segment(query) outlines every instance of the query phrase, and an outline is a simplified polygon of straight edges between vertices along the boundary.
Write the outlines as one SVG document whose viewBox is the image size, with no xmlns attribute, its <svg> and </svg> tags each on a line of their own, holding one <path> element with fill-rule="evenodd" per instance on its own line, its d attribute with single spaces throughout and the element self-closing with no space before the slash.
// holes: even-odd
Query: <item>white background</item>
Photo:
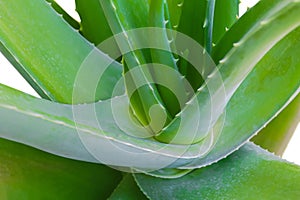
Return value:
<svg viewBox="0 0 300 200">
<path fill-rule="evenodd" d="M 28 84 L 18 73 L 10 64 L 0 52 L 0 83 L 7 85 L 36 96 L 38 95 L 35 92 Z M 283 157 L 289 161 L 296 163 L 300 165 L 300 145 L 296 144 L 300 142 L 300 125 L 298 125 L 298 127 L 288 146 L 288 147 Z M 79 19 L 79 18 L 75 10 L 74 0 L 58 0 L 56 1 L 71 14 L 74 18 Z M 251 7 L 253 5 L 258 1 L 256 0 L 243 0 L 241 5 L 240 7 L 240 11 L 241 13 L 245 12 L 247 7 Z"/>
</svg>

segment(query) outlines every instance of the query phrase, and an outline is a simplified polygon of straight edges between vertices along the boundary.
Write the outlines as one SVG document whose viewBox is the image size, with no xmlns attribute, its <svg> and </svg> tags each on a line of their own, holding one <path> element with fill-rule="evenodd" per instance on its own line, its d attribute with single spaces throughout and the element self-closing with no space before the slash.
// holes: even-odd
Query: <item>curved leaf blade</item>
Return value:
<svg viewBox="0 0 300 200">
<path fill-rule="evenodd" d="M 255 136 L 251 139 L 253 142 L 265 149 L 276 154 L 277 155 L 282 156 L 296 128 L 300 121 L 300 97 L 299 93 L 292 102 L 275 118 L 264 128 Z"/>
<path fill-rule="evenodd" d="M 234 46 L 228 54 L 220 62 L 218 66 L 208 77 L 205 85 L 199 89 L 195 96 L 198 98 L 193 98 L 194 104 L 200 104 L 199 109 L 204 119 L 211 119 L 212 126 L 221 115 L 226 105 L 232 96 L 251 71 L 256 68 L 255 66 L 272 47 L 300 25 L 300 20 L 297 13 L 300 9 L 300 3 L 293 1 L 280 1 L 279 3 L 267 12 L 262 20 L 256 22 L 246 35 L 238 42 Z M 194 119 L 199 118 L 198 109 L 188 109 L 187 105 L 176 118 L 156 137 L 159 141 L 168 142 L 172 141 L 181 144 L 185 144 L 200 141 L 208 133 L 198 133 L 193 138 L 189 137 L 182 137 L 176 133 L 180 118 L 180 115 L 185 116 L 183 115 L 189 116 Z M 214 113 L 210 113 L 211 99 L 217 101 L 218 107 L 212 109 Z M 212 90 L 208 87 L 213 83 L 215 88 Z M 225 88 L 226 96 L 222 95 L 224 87 Z M 257 48 L 257 46 L 252 44 L 259 44 L 261 48 Z M 204 124 L 200 126 L 206 127 L 210 124 Z M 220 75 L 222 76 L 222 81 L 218 80 Z M 221 95 L 225 99 L 220 99 Z M 184 132 L 189 133 L 193 130 Z"/>
<path fill-rule="evenodd" d="M 239 11 L 239 0 L 216 0 L 215 7 L 214 17 L 213 36 L 213 44 L 217 45 L 219 41 L 222 37 L 231 27 L 238 19 Z"/>
<path fill-rule="evenodd" d="M 188 91 L 186 91 L 183 78 L 180 73 L 168 73 L 168 77 L 160 70 L 160 66 L 154 63 L 159 63 L 160 65 L 164 65 L 170 68 L 170 71 L 178 72 L 177 60 L 173 54 L 172 45 L 174 45 L 175 39 L 175 35 L 167 31 L 167 29 L 172 29 L 171 19 L 168 12 L 168 7 L 169 5 L 166 0 L 152 0 L 150 5 L 149 18 L 150 24 L 149 22 L 150 27 L 157 27 L 161 28 L 159 33 L 155 33 L 156 37 L 149 36 L 151 43 L 156 44 L 164 45 L 164 50 L 155 49 L 151 49 L 151 56 L 154 67 L 153 68 L 153 78 L 156 83 L 165 83 L 165 85 L 156 84 L 163 102 L 167 110 L 170 114 L 173 119 L 184 105 L 188 99 L 187 96 Z M 169 89 L 171 85 L 174 91 Z"/>
<path fill-rule="evenodd" d="M 113 34 L 111 30 L 107 20 L 104 13 L 103 9 L 99 0 L 77 0 L 75 1 L 76 7 L 76 11 L 77 11 L 79 15 L 81 20 L 80 27 L 80 31 L 84 37 L 88 39 L 88 40 L 96 45 L 113 36 Z M 110 48 L 114 48 L 117 53 L 119 51 L 116 43 L 115 41 L 110 44 Z"/>
<path fill-rule="evenodd" d="M 204 158 L 197 161 L 190 165 L 194 167 L 198 164 L 198 167 L 214 162 L 234 151 L 248 139 L 254 136 L 259 131 L 295 98 L 299 91 L 300 82 L 299 78 L 300 70 L 299 48 L 300 44 L 298 40 L 300 32 L 300 28 L 298 28 L 291 33 L 271 49 L 257 65 L 244 81 L 230 100 L 226 108 L 226 116 L 224 126 L 216 144 L 210 153 Z M 248 115 L 255 110 L 255 117 Z M 274 98 L 274 94 L 276 94 L 276 98 Z M 221 122 L 217 122 L 216 125 L 220 123 Z"/>
<path fill-rule="evenodd" d="M 102 165 L 88 163 L 76 161 L 55 156 L 24 145 L 9 141 L 4 139 L 0 139 L 0 167 L 1 171 L 0 178 L 0 198 L 3 199 L 85 199 L 106 199 L 111 193 L 121 179 L 121 173 Z"/>
<path fill-rule="evenodd" d="M 196 41 L 202 46 L 204 46 L 204 25 L 206 9 L 207 5 L 207 1 L 191 0 L 184 0 L 181 6 L 182 8 L 181 15 L 177 31 L 182 33 L 190 37 Z M 180 63 L 178 67 L 180 72 L 184 75 L 191 85 L 195 91 L 202 85 L 203 81 L 203 77 L 198 72 L 195 67 L 186 61 L 182 58 L 178 58 L 180 59 Z M 184 53 L 188 54 L 188 48 L 179 53 L 185 54 Z M 197 22 L 199 22 L 195 24 L 190 22 L 191 18 L 192 19 Z M 186 55 L 188 58 L 192 55 Z M 186 59 L 189 60 L 191 59 Z"/>
<path fill-rule="evenodd" d="M 41 95 L 55 101 L 66 103 L 78 103 L 95 102 L 95 100 L 108 98 L 111 96 L 102 96 L 102 91 L 110 90 L 115 83 L 111 78 L 106 79 L 106 85 L 101 85 L 92 99 L 87 99 L 85 94 L 90 85 L 86 87 L 78 87 L 78 92 L 82 93 L 81 97 L 75 100 L 73 98 L 74 83 L 79 69 L 87 56 L 96 48 L 91 44 L 58 15 L 46 1 L 35 1 L 25 0 L 21 2 L 11 1 L 0 1 L 0 41 L 5 52 L 9 52 L 14 58 L 10 60 L 14 66 Z M 111 67 L 114 72 L 120 71 L 114 74 L 110 71 L 106 76 L 113 77 L 120 77 L 122 72 L 121 65 L 115 62 L 101 51 L 97 51 L 98 59 L 104 63 L 108 61 L 112 63 Z M 26 20 L 29 18 L 37 19 L 39 20 Z M 94 63 L 94 66 L 101 67 Z"/>
<path fill-rule="evenodd" d="M 79 22 L 76 20 L 71 16 L 58 4 L 57 4 L 55 0 L 45 0 L 48 1 L 50 4 L 51 2 L 51 5 L 56 12 L 62 15 L 63 19 L 70 25 L 75 29 L 79 30 L 80 26 Z"/>
<path fill-rule="evenodd" d="M 300 167 L 284 161 L 279 158 L 252 144 L 248 143 L 239 150 L 231 155 L 227 158 L 207 167 L 195 170 L 186 176 L 176 179 L 162 179 L 140 174 L 135 174 L 134 177 L 141 189 L 152 199 L 210 199 L 239 199 L 243 198 L 250 199 L 255 199 L 258 197 L 262 199 L 276 199 L 280 198 L 297 199 L 300 194 Z"/>
<path fill-rule="evenodd" d="M 127 111 L 129 104 L 128 98 L 125 96 L 116 97 L 110 100 L 102 101 L 95 104 L 70 105 L 60 104 L 36 98 L 10 88 L 0 85 L 0 137 L 25 144 L 59 156 L 85 161 L 105 164 L 115 166 L 126 167 L 144 171 L 151 171 L 165 167 L 178 167 L 206 151 L 206 143 L 210 144 L 210 137 L 205 142 L 189 146 L 181 146 L 161 143 L 151 139 L 135 137 L 136 127 L 130 120 Z M 15 121 L 19 121 L 18 126 L 13 125 Z M 131 136 L 130 130 L 135 131 Z M 110 155 L 118 155 L 117 157 Z"/>
</svg>

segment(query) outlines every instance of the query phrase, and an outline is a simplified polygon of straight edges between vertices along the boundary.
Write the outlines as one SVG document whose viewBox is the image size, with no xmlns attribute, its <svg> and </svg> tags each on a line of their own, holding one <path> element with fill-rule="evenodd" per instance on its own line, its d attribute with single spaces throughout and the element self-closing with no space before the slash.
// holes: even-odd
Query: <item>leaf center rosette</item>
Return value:
<svg viewBox="0 0 300 200">
<path fill-rule="evenodd" d="M 97 92 L 97 86 L 101 84 L 102 78 L 109 78 L 105 73 L 109 72 L 114 61 L 107 59 L 107 63 L 100 62 L 98 58 L 100 50 L 108 54 L 107 58 L 117 59 L 123 55 L 123 75 L 116 79 L 107 99 L 96 103 L 73 106 L 73 113 L 80 139 L 88 151 L 100 162 L 127 171 L 139 171 L 148 172 L 156 170 L 176 168 L 182 168 L 196 159 L 202 158 L 210 152 L 216 142 L 224 124 L 227 98 L 223 81 L 218 69 L 206 51 L 193 39 L 179 32 L 167 29 L 149 27 L 130 30 L 117 34 L 98 45 L 87 57 L 82 64 L 76 78 L 73 94 L 73 102 L 83 94 L 77 92 L 86 84 L 95 87 L 89 89 L 85 95 L 92 99 Z M 200 74 L 204 81 L 196 92 L 179 70 L 171 67 L 164 59 L 166 53 L 175 57 L 174 62 L 180 57 L 193 66 L 196 72 Z M 168 48 L 156 38 L 166 33 L 175 37 L 173 48 Z M 93 134 L 88 137 L 80 127 L 85 123 L 95 128 L 100 134 Z M 151 51 L 152 60 L 142 62 L 139 54 L 141 50 Z M 110 48 L 115 40 L 119 44 L 120 51 Z M 182 85 L 177 85 L 176 80 L 180 80 Z M 174 104 L 170 109 L 169 103 Z M 169 94 L 164 96 L 163 92 Z M 128 64 L 132 65 L 126 68 Z M 169 97 L 171 101 L 167 102 Z"/>
</svg>

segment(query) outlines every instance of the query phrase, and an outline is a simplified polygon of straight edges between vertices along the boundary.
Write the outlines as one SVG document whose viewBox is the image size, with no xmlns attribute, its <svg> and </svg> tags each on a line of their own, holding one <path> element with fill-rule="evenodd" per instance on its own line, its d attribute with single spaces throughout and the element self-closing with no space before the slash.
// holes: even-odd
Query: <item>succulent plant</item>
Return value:
<svg viewBox="0 0 300 200">
<path fill-rule="evenodd" d="M 0 50 L 42 98 L 37 98 L 4 85 L 0 84 L 0 199 L 202 199 L 297 199 L 300 195 L 300 167 L 280 158 L 299 120 L 300 50 L 300 0 L 262 0 L 239 18 L 239 0 L 76 0 L 76 9 L 82 21 L 77 22 L 53 0 L 0 0 Z"/>
</svg>

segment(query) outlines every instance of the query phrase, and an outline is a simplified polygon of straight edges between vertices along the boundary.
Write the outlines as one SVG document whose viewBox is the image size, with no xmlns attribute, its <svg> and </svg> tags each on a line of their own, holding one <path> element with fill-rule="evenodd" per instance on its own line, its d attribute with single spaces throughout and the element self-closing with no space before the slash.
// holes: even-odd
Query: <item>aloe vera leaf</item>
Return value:
<svg viewBox="0 0 300 200">
<path fill-rule="evenodd" d="M 62 15 L 63 19 L 70 25 L 75 29 L 79 30 L 80 26 L 79 22 L 72 17 L 58 4 L 57 4 L 55 0 L 45 0 L 48 1 L 50 4 L 51 2 L 51 5 L 56 12 Z"/>
<path fill-rule="evenodd" d="M 1 125 L 2 133 L 1 137 L 28 144 L 52 153 L 77 159 L 93 162 L 102 162 L 113 165 L 142 168 L 153 168 L 162 167 L 161 163 L 165 164 L 164 167 L 182 167 L 195 159 L 194 167 L 201 165 L 206 165 L 219 159 L 234 150 L 246 140 L 280 109 L 299 86 L 299 70 L 297 66 L 300 62 L 298 56 L 299 46 L 295 42 L 299 37 L 299 29 L 283 40 L 265 56 L 264 62 L 259 64 L 240 88 L 228 105 L 227 116 L 227 121 L 214 150 L 199 162 L 198 157 L 202 157 L 207 154 L 212 144 L 211 139 L 206 138 L 201 143 L 192 145 L 177 145 L 165 144 L 149 139 L 141 139 L 128 135 L 129 131 L 138 132 L 135 127 L 120 127 L 113 115 L 112 107 L 116 110 L 120 119 L 124 124 L 129 126 L 128 116 L 124 110 L 128 104 L 123 105 L 126 99 L 120 97 L 97 103 L 77 106 L 67 106 L 36 99 L 2 86 L 1 103 L 3 109 L 1 113 Z M 94 124 L 90 124 L 94 119 L 85 114 L 96 105 L 96 114 L 103 131 L 97 129 Z M 72 109 L 80 113 L 83 121 L 77 124 L 77 129 L 82 132 L 78 135 L 74 122 Z M 82 140 L 89 140 L 88 145 L 95 147 L 93 157 L 82 144 Z M 279 90 L 277 98 L 271 98 L 270 105 L 261 104 L 261 100 L 268 99 Z M 104 149 L 109 149 L 110 153 L 104 153 L 106 157 L 98 159 L 93 158 L 97 153 L 102 154 Z M 20 121 L 19 130 L 13 130 L 14 126 L 9 124 L 16 120 Z M 252 110 L 257 110 L 257 118 L 247 117 Z M 291 60 L 291 67 L 285 68 L 285 60 Z M 133 157 L 131 152 L 140 152 L 144 152 Z M 24 130 L 29 127 L 29 134 L 24 135 Z M 51 144 L 40 141 L 49 141 L 49 137 L 53 139 Z M 112 146 L 107 147 L 105 142 L 112 142 Z M 111 154 L 117 154 L 121 156 L 115 159 Z M 40 127 L 50 132 L 43 131 L 41 136 Z M 282 75 L 275 72 L 286 72 Z M 60 129 L 59 133 L 52 130 Z M 22 114 L 26 116 L 24 121 Z M 240 121 L 244 118 L 244 124 Z M 261 91 L 264 85 L 265 90 Z M 286 48 L 286 52 L 281 50 Z M 250 88 L 249 83 L 253 83 Z"/>
<path fill-rule="evenodd" d="M 214 19 L 212 20 L 214 21 L 213 26 L 213 31 L 212 38 L 213 36 L 212 42 L 213 44 L 217 44 L 227 30 L 237 21 L 239 13 L 239 0 L 216 0 L 215 5 Z"/>
<path fill-rule="evenodd" d="M 161 28 L 155 37 L 149 37 L 151 41 L 154 45 L 157 44 L 164 45 L 166 50 L 155 49 L 151 49 L 152 62 L 161 64 L 166 66 L 170 68 L 169 70 L 178 71 L 177 65 L 176 63 L 177 61 L 173 54 L 171 49 L 171 45 L 175 42 L 175 34 L 168 34 L 167 28 L 168 29 L 172 28 L 171 20 L 169 15 L 167 11 L 168 9 L 168 4 L 166 0 L 152 0 L 150 5 L 150 9 L 149 13 L 150 17 L 150 27 L 157 27 Z M 154 64 L 153 71 L 154 80 L 157 84 L 157 87 L 163 102 L 167 110 L 170 114 L 172 118 L 177 114 L 187 101 L 187 90 L 186 92 L 183 78 L 180 73 L 168 73 L 167 78 L 165 73 L 162 73 L 160 66 L 156 66 Z M 160 85 L 163 81 L 166 85 Z M 171 86 L 175 90 L 170 90 Z M 166 31 L 161 31 L 161 29 L 164 30 Z"/>
<path fill-rule="evenodd" d="M 265 16 L 253 26 L 245 36 L 238 42 L 234 44 L 234 46 L 228 54 L 220 62 L 217 68 L 209 75 L 205 85 L 199 89 L 195 97 L 188 103 L 191 105 L 198 105 L 197 100 L 200 108 L 196 109 L 192 106 L 186 106 L 179 114 L 156 138 L 161 141 L 166 142 L 171 142 L 182 144 L 186 144 L 199 141 L 208 134 L 204 132 L 206 126 L 207 127 L 214 124 L 223 111 L 228 102 L 243 81 L 255 67 L 256 65 L 271 48 L 289 33 L 295 29 L 300 25 L 300 21 L 297 13 L 300 8 L 299 2 L 291 1 L 282 1 L 277 3 L 269 12 L 265 12 Z M 187 119 L 185 122 L 181 116 L 188 116 L 193 119 L 199 119 L 198 129 L 191 130 L 192 126 L 194 128 Z M 200 124 L 199 112 L 202 114 L 201 119 L 211 119 L 211 121 L 207 121 L 202 120 L 204 124 Z M 178 132 L 179 119 L 181 122 L 181 127 L 183 131 Z M 212 92 L 208 86 L 213 83 L 214 84 L 214 88 Z M 210 106 L 215 104 L 218 107 L 210 109 Z M 214 95 L 223 95 L 223 99 Z M 224 96 L 223 91 L 225 87 L 226 94 Z M 223 76 L 221 82 L 220 80 L 219 75 Z M 256 48 L 259 43 L 260 48 Z M 195 130 L 201 130 L 196 133 Z"/>
<path fill-rule="evenodd" d="M 122 180 L 116 188 L 108 199 L 109 200 L 131 200 L 133 199 L 146 200 L 148 199 L 141 191 L 137 185 L 132 175 L 130 174 L 128 174 L 124 176 Z"/>
<path fill-rule="evenodd" d="M 24 0 L 22 3 L 13 1 L 0 1 L 0 41 L 6 52 L 13 56 L 13 64 L 34 88 L 38 92 L 52 100 L 65 103 L 74 103 L 93 102 L 96 100 L 110 98 L 106 96 L 101 96 L 103 91 L 111 90 L 111 86 L 116 84 L 112 78 L 102 78 L 107 81 L 105 85 L 101 85 L 95 95 L 91 99 L 86 93 L 90 87 L 95 87 L 88 84 L 86 87 L 77 87 L 77 92 L 83 94 L 75 100 L 72 99 L 74 84 L 78 71 L 85 59 L 92 51 L 98 54 L 98 59 L 103 63 L 112 62 L 112 59 L 100 51 L 96 51 L 94 46 L 92 45 L 58 15 L 46 1 L 39 1 L 35 2 L 28 0 Z M 108 77 L 120 77 L 122 72 L 121 65 L 115 62 L 109 67 L 113 69 L 108 71 Z M 93 63 L 93 67 L 98 66 L 99 63 Z M 39 19 L 37 20 L 26 20 L 29 18 Z M 114 74 L 110 72 L 112 71 L 119 72 Z"/>
<path fill-rule="evenodd" d="M 194 145 L 185 146 L 160 143 L 152 139 L 138 138 L 131 131 L 145 131 L 134 126 L 130 127 L 131 122 L 127 112 L 129 104 L 128 98 L 124 96 L 117 97 L 94 104 L 72 105 L 66 105 L 39 99 L 0 84 L 0 137 L 32 146 L 47 152 L 64 157 L 85 161 L 105 164 L 115 166 L 136 168 L 143 171 L 151 171 L 167 167 L 171 168 L 181 166 L 190 162 L 194 158 L 207 152 L 207 146 L 211 144 L 211 139 L 207 137 L 207 141 Z M 15 121 L 18 121 L 18 126 L 13 125 Z"/>
<path fill-rule="evenodd" d="M 207 4 L 206 15 L 204 22 L 204 47 L 208 54 L 211 54 L 213 39 L 214 18 L 215 8 L 216 0 L 209 0 Z"/>
<path fill-rule="evenodd" d="M 48 96 L 48 94 L 43 91 L 39 86 L 24 69 L 19 63 L 17 59 L 10 53 L 4 45 L 0 42 L 0 51 L 6 58 L 15 68 L 24 78 L 30 84 L 32 88 L 34 88 L 36 92 L 37 92 L 39 96 L 45 99 L 51 100 L 50 99 L 52 98 Z"/>
<path fill-rule="evenodd" d="M 84 37 L 88 39 L 88 40 L 96 45 L 113 36 L 113 34 L 111 30 L 102 8 L 99 0 L 75 0 L 76 5 L 76 9 L 79 15 L 81 20 L 80 27 L 80 31 Z M 116 52 L 120 52 L 119 51 L 116 41 L 112 40 L 110 45 L 110 49 L 111 48 L 115 49 Z"/>
<path fill-rule="evenodd" d="M 181 6 L 182 10 L 180 19 L 177 31 L 178 31 L 190 37 L 196 41 L 202 46 L 204 45 L 204 28 L 203 28 L 205 17 L 207 1 L 191 0 L 185 0 Z M 194 66 L 181 57 L 179 61 L 180 63 L 178 67 L 180 72 L 185 76 L 188 81 L 195 91 L 201 86 L 203 82 L 203 78 Z M 184 52 L 188 52 L 188 50 L 184 50 L 178 53 L 184 54 Z M 190 23 L 192 19 L 194 21 L 198 23 Z M 188 58 L 191 56 L 189 54 Z"/>
<path fill-rule="evenodd" d="M 281 156 L 284 152 L 300 120 L 300 96 L 299 93 L 292 102 L 275 118 L 264 128 L 254 137 L 250 140 L 267 150 L 276 154 L 277 155 Z"/>
<path fill-rule="evenodd" d="M 117 152 L 114 148 L 110 149 L 110 153 L 114 152 L 121 155 L 122 159 L 101 161 L 108 164 L 133 167 L 148 168 L 153 168 L 160 167 L 162 163 L 171 165 L 167 167 L 176 167 L 183 166 L 193 160 L 206 154 L 208 149 L 211 145 L 211 140 L 206 138 L 204 143 L 197 144 L 188 146 L 188 148 L 183 145 L 167 145 L 155 141 L 135 138 L 124 134 L 115 123 L 115 119 L 112 115 L 111 106 L 111 101 L 117 101 L 116 108 L 119 113 L 121 121 L 127 122 L 128 117 L 121 110 L 129 104 L 124 105 L 123 96 L 95 104 L 76 106 L 71 108 L 65 105 L 55 104 L 29 97 L 6 87 L 1 87 L 2 92 L 1 99 L 3 110 L 2 115 L 1 128 L 6 130 L 1 137 L 28 144 L 39 148 L 62 156 L 66 156 L 87 161 L 98 162 L 83 145 L 80 139 L 84 138 L 93 144 L 99 154 L 105 149 L 103 143 L 109 141 L 130 149 L 134 152 L 138 150 L 150 153 L 135 156 L 136 159 L 132 159 L 132 155 L 125 151 Z M 240 129 L 228 126 L 227 133 L 223 130 L 221 137 L 214 150 L 206 158 L 201 160 L 201 163 L 193 164 L 197 166 L 201 165 L 205 165 L 217 160 L 221 157 L 225 156 L 236 148 L 252 135 L 254 123 L 249 123 L 249 131 L 241 131 L 241 127 L 235 126 Z M 278 104 L 277 109 L 271 106 L 267 106 L 274 114 L 288 99 L 283 97 L 291 96 L 299 86 L 297 74 L 299 74 L 296 67 L 290 67 L 286 73 L 280 79 L 276 78 L 274 85 L 275 90 L 260 98 L 265 99 L 278 91 L 284 91 L 285 94 L 281 93 L 282 99 L 272 98 L 277 101 L 273 106 Z M 103 126 L 105 131 L 94 129 L 89 119 L 84 117 L 84 113 L 89 111 L 89 106 L 96 106 L 97 114 Z M 78 125 L 82 132 L 79 140 L 73 118 L 72 109 L 79 110 L 84 120 L 83 124 L 88 125 Z M 290 50 L 296 54 L 289 54 L 294 56 L 298 53 L 294 40 L 290 40 L 289 46 L 284 42 L 276 49 L 282 53 L 281 48 L 287 46 L 291 47 L 292 43 L 296 50 L 292 49 Z M 39 137 L 50 137 L 57 138 L 50 144 L 46 144 L 39 141 Z M 10 125 L 11 121 L 9 116 L 16 120 L 21 122 L 19 130 L 12 130 L 15 126 Z M 242 101 L 238 100 L 235 102 L 242 102 L 253 98 L 247 93 L 240 95 L 246 98 Z M 30 127 L 30 135 L 23 135 L 25 128 Z M 268 76 L 254 74 L 253 76 L 261 79 Z M 267 82 L 273 79 L 269 78 L 265 84 L 270 88 L 273 83 Z M 247 114 L 253 110 L 257 110 L 254 104 L 247 112 Z M 234 125 L 239 124 L 240 118 L 233 114 L 237 121 Z M 238 113 L 242 111 L 238 108 L 231 113 Z M 299 63 L 298 59 L 293 57 L 293 63 Z M 51 131 L 59 128 L 61 130 L 59 133 Z M 27 112 L 22 112 L 21 103 Z M 40 134 L 40 127 L 43 127 L 43 135 Z M 272 64 L 280 63 L 270 59 Z M 250 91 L 250 94 L 258 94 L 254 91 Z M 231 145 L 231 140 L 235 142 L 236 145 Z M 246 108 L 252 104 L 246 103 Z M 243 133 L 236 138 L 237 133 Z M 115 159 L 108 154 L 109 159 Z M 277 78 L 277 73 L 272 74 Z M 261 102 L 260 99 L 253 102 Z M 103 134 L 109 132 L 109 136 Z M 228 144 L 221 148 L 222 144 Z M 265 71 L 264 74 L 271 75 Z M 73 141 L 67 142 L 63 145 L 64 141 Z M 35 126 L 28 126 L 33 123 Z M 25 115 L 27 120 L 23 120 Z M 131 129 L 136 132 L 136 128 Z M 130 162 L 125 159 L 130 158 Z M 275 58 L 280 57 L 276 54 Z M 230 132 L 231 136 L 226 135 Z M 298 38 L 297 34 L 294 38 Z M 263 109 L 258 111 L 263 112 Z"/>
<path fill-rule="evenodd" d="M 211 54 L 211 52 L 215 44 L 217 44 L 220 39 L 224 34 L 231 26 L 237 19 L 239 11 L 239 0 L 209 0 L 207 5 L 206 14 L 206 18 L 204 24 L 204 38 L 205 36 L 204 42 L 204 46 L 208 53 Z"/>
<path fill-rule="evenodd" d="M 180 5 L 182 9 L 181 10 L 181 14 L 179 23 L 178 28 L 177 30 L 191 37 L 195 40 L 201 45 L 203 46 L 204 44 L 204 29 L 203 27 L 205 18 L 206 4 L 207 6 L 206 1 L 192 0 L 188 1 L 184 1 L 182 5 Z M 193 24 L 195 23 L 190 23 L 191 19 L 198 22 L 199 23 Z"/>
<path fill-rule="evenodd" d="M 151 62 L 151 56 L 149 50 L 145 49 L 136 49 L 135 47 L 140 44 L 145 44 L 146 47 L 147 37 L 146 33 L 143 37 L 137 37 L 127 32 L 130 30 L 148 26 L 148 18 L 149 8 L 148 1 L 126 1 L 115 0 L 105 1 L 101 1 L 102 7 L 106 8 L 104 12 L 108 20 L 110 26 L 114 34 L 123 33 L 124 37 L 116 40 L 117 42 L 126 62 L 129 72 L 125 77 L 125 80 L 127 92 L 130 97 L 131 107 L 135 115 L 142 125 L 150 127 L 151 131 L 155 133 L 163 127 L 156 128 L 156 123 L 161 124 L 161 122 L 156 122 L 156 120 L 162 118 L 158 116 L 156 117 L 150 117 L 150 110 L 153 105 L 159 105 L 155 107 L 159 110 L 157 113 L 162 113 L 169 118 L 168 112 L 163 104 L 156 87 L 153 83 L 153 80 L 147 67 L 142 67 L 140 66 Z M 132 69 L 139 70 L 138 76 L 135 77 L 131 72 Z M 145 84 L 138 88 L 136 82 L 141 82 Z M 143 111 L 140 109 L 142 104 Z M 128 81 L 127 77 L 130 77 Z"/>
<path fill-rule="evenodd" d="M 143 192 L 152 199 L 228 199 L 280 199 L 284 198 L 291 199 L 298 199 L 300 194 L 300 167 L 296 165 L 289 163 L 250 143 L 248 143 L 227 158 L 207 167 L 195 170 L 189 174 L 178 179 L 162 179 L 140 174 L 135 174 L 134 177 Z"/>
<path fill-rule="evenodd" d="M 181 15 L 182 8 L 184 1 L 185 0 L 167 0 L 168 10 L 168 12 L 170 17 L 170 21 L 172 26 L 168 28 L 175 29 L 175 31 L 178 27 Z"/>
<path fill-rule="evenodd" d="M 148 168 L 152 168 L 161 167 L 160 163 L 171 164 L 167 167 L 180 167 L 206 154 L 212 142 L 191 145 L 187 147 L 181 146 L 163 144 L 155 141 L 130 137 L 118 128 L 119 124 L 115 125 L 116 119 L 112 116 L 111 105 L 117 110 L 120 118 L 127 124 L 126 117 L 128 118 L 122 111 L 122 98 L 119 97 L 115 104 L 111 104 L 112 100 L 103 101 L 93 105 L 69 106 L 52 103 L 43 100 L 39 100 L 6 87 L 2 86 L 1 102 L 2 108 L 1 115 L 1 137 L 28 144 L 52 153 L 77 159 L 93 162 L 102 162 L 113 165 Z M 269 52 L 270 55 L 267 64 L 263 63 L 256 70 L 240 90 L 240 94 L 237 93 L 228 106 L 227 115 L 227 122 L 216 145 L 217 149 L 214 153 L 208 154 L 208 158 L 200 160 L 202 161 L 195 166 L 208 164 L 226 155 L 241 144 L 257 130 L 265 121 L 277 111 L 299 86 L 298 69 L 296 65 L 300 63 L 297 57 L 299 48 L 295 42 L 299 36 L 299 31 L 296 31 L 279 44 L 276 49 Z M 115 153 L 121 155 L 115 160 L 98 160 L 93 157 L 82 144 L 82 138 L 90 139 L 94 147 L 98 147 L 97 152 L 100 153 L 105 149 L 109 149 L 110 153 L 106 159 L 111 159 L 111 154 Z M 95 129 L 89 118 L 85 117 L 85 113 L 89 111 L 89 106 L 96 107 L 96 113 L 104 131 Z M 146 152 L 133 158 L 131 153 L 123 154 L 127 151 L 116 152 L 110 147 L 106 148 L 102 143 L 106 141 L 115 142 L 113 146 L 119 147 L 121 143 L 122 147 L 133 152 L 139 151 Z M 86 124 L 78 125 L 78 129 L 82 131 L 79 139 L 74 122 L 72 110 L 77 109 Z M 277 91 L 283 91 L 280 93 L 281 98 L 272 98 L 273 104 L 268 106 L 261 104 L 261 99 L 266 100 Z M 255 109 L 259 118 L 251 119 L 251 124 L 249 121 L 248 113 Z M 280 61 L 286 60 L 292 60 L 291 67 L 286 68 L 284 64 L 280 65 Z M 9 124 L 16 120 L 20 122 L 18 127 Z M 260 84 L 254 84 L 250 87 L 246 87 L 251 83 L 256 83 L 258 78 Z M 260 118 L 266 112 L 270 112 L 266 118 Z M 283 71 L 286 73 L 279 77 L 277 72 Z M 245 123 L 241 123 L 241 119 L 244 114 Z M 264 85 L 267 90 L 259 92 Z M 285 55 L 279 56 L 282 52 L 287 52 Z M 265 66 L 269 66 L 272 68 L 266 70 Z M 283 48 L 289 48 L 285 51 L 282 51 Z M 60 130 L 59 133 L 52 130 Z M 30 133 L 24 135 L 24 131 Z M 44 130 L 42 135 L 40 129 Z M 274 74 L 269 72 L 274 70 Z M 259 105 L 262 109 L 257 109 Z M 134 127 L 131 131 L 136 131 Z M 199 148 L 204 148 L 199 152 Z M 269 111 L 264 110 L 268 107 Z M 42 141 L 48 141 L 44 144 Z M 290 55 L 294 57 L 289 58 Z M 239 109 L 243 107 L 246 109 Z"/>
<path fill-rule="evenodd" d="M 0 156 L 1 160 L 0 165 L 1 172 L 0 177 L 0 198 L 3 199 L 84 199 L 106 199 L 117 185 L 121 178 L 121 173 L 105 166 L 72 160 L 59 157 L 49 154 L 27 146 L 6 140 L 0 138 Z"/>
<path fill-rule="evenodd" d="M 276 6 L 279 2 L 275 0 L 261 0 L 263 1 L 258 1 L 258 2 L 254 7 L 249 9 L 241 18 L 239 18 L 235 25 L 231 27 L 228 31 L 230 33 L 226 33 L 216 45 L 212 52 L 212 57 L 216 63 L 219 63 L 232 48 L 234 44 L 238 42 L 254 25 L 257 21 L 261 21 L 264 16 L 268 12 Z"/>
<path fill-rule="evenodd" d="M 206 157 L 190 164 L 190 167 L 202 166 L 216 161 L 234 151 L 247 140 L 254 136 L 256 134 L 282 111 L 299 93 L 299 88 L 300 84 L 299 80 L 300 68 L 299 69 L 300 61 L 299 57 L 300 45 L 299 41 L 300 31 L 299 27 L 292 32 L 272 48 L 257 65 L 238 89 L 229 102 L 226 108 L 226 116 L 223 128 L 219 138 L 214 147 L 206 156 Z M 255 110 L 255 116 L 249 116 L 249 113 L 253 112 Z M 217 122 L 216 125 L 217 125 L 224 122 Z"/>
<path fill-rule="evenodd" d="M 78 13 L 80 17 L 81 21 L 81 32 L 83 36 L 96 45 L 100 43 L 113 35 L 105 16 L 99 0 L 77 0 L 75 1 L 76 5 L 76 10 Z"/>
</svg>

